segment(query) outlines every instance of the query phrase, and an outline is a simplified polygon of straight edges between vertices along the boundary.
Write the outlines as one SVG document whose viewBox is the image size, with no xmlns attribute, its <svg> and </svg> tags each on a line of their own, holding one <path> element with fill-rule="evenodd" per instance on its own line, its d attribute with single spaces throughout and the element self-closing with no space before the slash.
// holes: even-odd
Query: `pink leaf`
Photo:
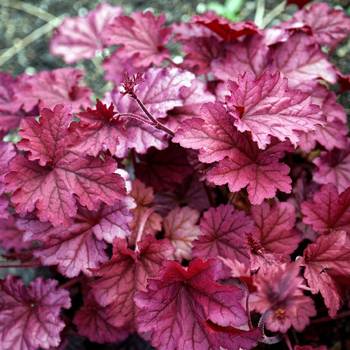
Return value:
<svg viewBox="0 0 350 350">
<path fill-rule="evenodd" d="M 207 262 L 197 259 L 191 262 L 188 268 L 184 268 L 177 262 L 168 262 L 162 271 L 161 275 L 149 281 L 147 291 L 136 293 L 136 302 L 140 310 L 138 317 L 139 331 L 145 333 L 150 336 L 151 344 L 159 350 L 183 350 L 187 349 L 194 350 L 208 349 L 212 350 L 217 348 L 212 342 L 205 326 L 208 319 L 221 326 L 229 326 L 236 327 L 243 326 L 247 321 L 247 317 L 241 303 L 243 293 L 237 286 L 221 285 L 217 282 L 218 276 L 218 266 L 212 259 Z"/>
<path fill-rule="evenodd" d="M 173 108 L 183 106 L 184 102 L 183 93 L 183 88 L 190 88 L 195 78 L 195 77 L 192 73 L 176 68 L 151 68 L 146 71 L 143 82 L 138 85 L 135 90 L 138 97 L 145 105 L 151 114 L 156 118 L 163 118 L 167 116 L 167 112 Z M 139 106 L 136 111 L 140 112 Z M 135 109 L 130 111 L 134 112 Z"/>
<path fill-rule="evenodd" d="M 17 252 L 21 251 L 23 249 L 31 248 L 32 242 L 24 242 L 24 234 L 25 232 L 18 223 L 18 220 L 12 216 L 2 219 L 0 215 L 0 247 L 8 251 L 12 249 Z"/>
<path fill-rule="evenodd" d="M 183 106 L 176 107 L 168 112 L 168 119 L 170 126 L 172 130 L 176 131 L 183 121 L 189 118 L 197 117 L 201 117 L 201 108 L 204 103 L 215 102 L 215 97 L 212 93 L 208 91 L 208 88 L 205 83 L 199 79 L 194 79 L 190 87 L 181 87 L 181 94 L 183 101 Z"/>
<path fill-rule="evenodd" d="M 336 71 L 331 63 L 327 60 L 327 56 L 322 52 L 319 46 L 310 35 L 297 31 L 284 42 L 275 45 L 273 49 L 270 52 L 270 60 L 272 60 L 272 68 L 280 71 L 288 80 L 288 86 L 298 88 L 299 84 L 312 83 L 320 78 L 330 83 L 336 83 Z"/>
<path fill-rule="evenodd" d="M 303 222 L 306 224 L 311 225 L 313 229 L 319 233 L 328 233 L 334 230 L 335 231 L 341 230 L 350 231 L 350 188 L 340 194 L 339 195 L 335 186 L 329 184 L 322 187 L 320 191 L 313 196 L 313 199 L 302 203 Z"/>
<path fill-rule="evenodd" d="M 197 74 L 205 74 L 210 72 L 210 68 L 212 61 L 221 56 L 223 52 L 223 47 L 221 42 L 215 36 L 211 36 L 207 37 L 203 36 L 204 37 L 192 37 L 181 41 L 182 45 L 182 49 L 185 54 L 184 61 L 182 65 L 185 68 Z"/>
<path fill-rule="evenodd" d="M 136 67 L 135 62 L 138 58 L 128 58 L 124 56 L 119 48 L 108 57 L 104 60 L 102 65 L 105 72 L 105 80 L 113 82 L 114 86 L 119 86 L 125 78 L 125 73 L 132 75 L 138 73 L 143 73 L 144 69 L 142 68 Z"/>
<path fill-rule="evenodd" d="M 153 209 L 154 203 L 154 193 L 152 187 L 147 187 L 140 181 L 137 179 L 132 182 L 132 189 L 130 193 L 131 197 L 133 197 L 136 203 L 136 207 L 133 211 L 133 219 L 130 225 L 132 232 L 132 236 L 129 241 L 134 242 L 136 239 L 138 231 L 141 230 L 140 234 L 148 235 L 146 234 L 155 235 L 156 232 L 161 230 L 162 217 Z"/>
<path fill-rule="evenodd" d="M 102 306 L 109 306 L 109 314 L 113 316 L 113 326 L 120 327 L 130 325 L 133 329 L 137 310 L 134 301 L 134 296 L 136 291 L 145 290 L 148 278 L 157 274 L 161 266 L 165 260 L 173 255 L 173 249 L 167 241 L 158 241 L 149 235 L 144 240 L 138 243 L 139 250 L 135 252 L 129 249 L 125 240 L 117 239 L 114 241 L 113 256 L 111 260 L 103 265 L 99 269 L 94 271 L 95 276 L 99 277 L 96 281 L 92 282 L 93 293 L 98 303 Z"/>
<path fill-rule="evenodd" d="M 61 56 L 67 64 L 74 63 L 82 59 L 89 59 L 94 57 L 97 52 L 102 50 L 106 45 L 106 29 L 111 22 L 122 13 L 122 9 L 119 7 L 113 7 L 106 3 L 100 3 L 95 9 L 91 11 L 84 17 L 71 17 L 64 20 L 56 30 L 50 44 L 50 50 L 53 55 Z"/>
<path fill-rule="evenodd" d="M 123 158 L 127 156 L 130 150 L 134 150 L 138 154 L 146 154 L 149 149 L 153 147 L 159 150 L 162 150 L 168 147 L 169 136 L 161 130 L 156 129 L 148 124 L 139 121 L 134 119 L 129 119 L 126 123 L 125 137 L 119 137 L 119 142 L 116 148 L 116 152 L 115 156 L 119 158 Z M 127 95 L 125 98 L 129 98 Z"/>
<path fill-rule="evenodd" d="M 255 347 L 262 336 L 260 329 L 257 328 L 252 330 L 243 330 L 228 326 L 229 327 L 222 327 L 214 323 L 209 320 L 207 323 L 207 327 L 206 329 L 212 342 L 215 347 L 219 348 L 223 348 L 233 350 L 247 349 L 251 349 Z"/>
<path fill-rule="evenodd" d="M 2 72 L 0 72 L 0 131 L 7 131 L 13 129 L 17 127 L 21 119 L 23 114 L 21 110 L 20 110 L 22 102 L 15 98 L 15 93 L 18 83 L 18 78 L 14 78 L 9 74 Z"/>
<path fill-rule="evenodd" d="M 91 90 L 80 83 L 84 75 L 82 71 L 74 68 L 62 68 L 50 71 L 43 71 L 31 76 L 25 76 L 21 79 L 15 92 L 16 96 L 23 104 L 24 111 L 29 111 L 39 104 L 40 109 L 41 108 L 45 107 L 53 109 L 55 105 L 60 104 L 70 105 L 74 112 L 79 111 L 81 107 L 87 107 L 90 103 Z"/>
<path fill-rule="evenodd" d="M 122 201 L 118 202 L 111 207 L 103 206 L 96 212 L 91 212 L 83 208 L 79 208 L 78 212 L 70 226 L 66 227 L 48 227 L 44 229 L 34 223 L 29 224 L 33 229 L 28 229 L 28 225 L 23 225 L 27 231 L 25 238 L 29 241 L 37 239 L 42 241 L 42 246 L 34 251 L 34 255 L 40 259 L 44 266 L 57 265 L 60 272 L 67 277 L 75 277 L 81 272 L 87 275 L 91 275 L 91 269 L 97 268 L 102 263 L 107 262 L 107 256 L 105 252 L 106 245 L 105 241 L 111 243 L 116 238 L 125 238 L 131 234 L 129 226 L 128 226 L 132 219 L 131 209 L 134 208 L 134 203 L 129 197 Z"/>
<path fill-rule="evenodd" d="M 249 256 L 245 241 L 245 236 L 252 230 L 253 226 L 251 219 L 246 216 L 243 212 L 236 210 L 232 205 L 221 205 L 216 208 L 211 208 L 206 212 L 204 214 L 200 222 L 200 234 L 197 240 L 194 241 L 193 256 L 203 258 L 213 258 L 220 257 L 238 261 L 245 264 L 249 264 Z"/>
<path fill-rule="evenodd" d="M 231 43 L 227 48 L 226 55 L 213 61 L 211 65 L 212 71 L 215 77 L 221 80 L 226 81 L 231 80 L 236 77 L 245 72 L 249 72 L 258 77 L 267 66 L 268 62 L 267 52 L 268 54 L 268 47 L 264 42 L 264 38 L 258 34 L 247 37 L 244 41 Z"/>
<path fill-rule="evenodd" d="M 72 129 L 76 135 L 78 141 L 76 143 L 73 149 L 81 153 L 91 155 L 96 157 L 100 152 L 109 150 L 112 155 L 116 154 L 120 138 L 126 138 L 127 136 L 125 120 L 119 120 L 117 113 L 114 109 L 114 105 L 112 103 L 109 107 L 98 100 L 94 109 L 88 108 L 86 111 L 78 113 L 77 116 L 81 122 L 72 124 Z"/>
<path fill-rule="evenodd" d="M 39 122 L 26 123 L 22 131 L 23 138 L 22 147 L 31 151 L 29 159 L 40 159 L 41 164 L 35 161 L 31 161 L 21 155 L 17 155 L 10 164 L 10 172 L 6 175 L 7 191 L 13 191 L 12 201 L 19 213 L 31 212 L 36 208 L 41 221 L 49 221 L 55 225 L 65 224 L 69 223 L 69 218 L 74 216 L 77 210 L 76 201 L 92 210 L 97 209 L 101 202 L 111 205 L 117 200 L 123 199 L 125 192 L 124 180 L 118 175 L 114 173 L 116 166 L 115 161 L 107 156 L 103 160 L 73 153 L 69 151 L 67 138 L 68 130 L 65 123 L 68 118 L 62 105 L 57 105 L 53 111 L 45 109 Z M 47 124 L 51 126 L 50 132 L 41 133 L 42 127 L 44 131 Z M 35 134 L 34 130 L 40 130 L 39 134 Z"/>
<path fill-rule="evenodd" d="M 345 191 L 350 185 L 350 146 L 349 144 L 345 150 L 341 150 L 335 149 L 329 152 L 321 152 L 320 157 L 316 158 L 314 161 L 318 169 L 314 173 L 313 177 L 314 181 L 320 184 L 332 184 L 336 186 L 339 193 Z"/>
<path fill-rule="evenodd" d="M 238 77 L 237 82 L 229 82 L 229 86 L 230 96 L 226 98 L 229 110 L 233 115 L 235 124 L 238 130 L 242 132 L 247 131 L 251 132 L 253 141 L 257 142 L 259 148 L 264 149 L 271 141 L 271 136 L 277 137 L 280 141 L 289 140 L 295 145 L 299 142 L 299 132 L 308 132 L 314 130 L 316 125 L 321 124 L 316 116 L 319 112 L 319 108 L 312 104 L 310 95 L 297 90 L 292 90 L 287 88 L 287 80 L 281 77 L 280 73 L 272 73 L 267 71 L 256 79 L 251 75 L 247 74 Z"/>
<path fill-rule="evenodd" d="M 8 200 L 5 195 L 1 195 L 0 198 L 0 219 L 7 219 L 9 217 L 8 206 L 9 203 Z"/>
<path fill-rule="evenodd" d="M 0 196 L 4 191 L 4 184 L 5 176 L 8 172 L 9 168 L 9 164 L 11 160 L 15 155 L 15 151 L 13 145 L 9 143 L 0 142 Z"/>
<path fill-rule="evenodd" d="M 83 221 L 82 223 L 73 225 L 67 229 L 61 230 L 55 230 L 47 233 L 58 233 L 46 238 L 45 244 L 34 252 L 34 255 L 40 259 L 43 266 L 55 266 L 56 264 L 59 272 L 67 277 L 71 278 L 77 276 L 81 272 L 87 275 L 91 275 L 90 269 L 99 267 L 99 265 L 109 260 L 105 251 L 107 246 L 105 242 L 97 240 L 91 231 L 89 225 Z"/>
<path fill-rule="evenodd" d="M 151 12 L 147 11 L 148 12 L 136 12 L 129 16 L 119 16 L 111 23 L 106 33 L 107 43 L 111 45 L 122 45 L 122 52 L 124 56 L 130 58 L 137 57 L 137 62 L 135 59 L 135 64 L 139 67 L 146 67 L 152 64 L 157 65 L 169 57 L 169 53 L 165 46 L 171 33 L 170 28 L 164 27 L 165 18 L 163 15 L 158 17 L 154 16 Z"/>
<path fill-rule="evenodd" d="M 248 243 L 251 251 L 252 265 L 253 270 L 261 267 L 266 263 L 270 266 L 270 258 L 274 262 L 285 260 L 290 261 L 289 255 L 295 251 L 302 238 L 299 232 L 294 229 L 295 223 L 295 210 L 292 204 L 288 203 L 281 203 L 277 202 L 271 206 L 265 202 L 259 206 L 252 206 L 252 217 L 255 223 L 255 228 L 248 237 Z"/>
<path fill-rule="evenodd" d="M 172 25 L 172 29 L 174 34 L 175 40 L 180 42 L 193 38 L 208 37 L 212 36 L 218 38 L 220 37 L 214 33 L 208 28 L 199 23 L 194 23 L 194 21 L 190 21 L 192 22 L 185 22 L 173 23 Z"/>
<path fill-rule="evenodd" d="M 175 34 L 175 40 L 181 44 L 183 52 L 185 53 L 184 61 L 181 66 L 198 74 L 204 74 L 209 72 L 212 61 L 216 58 L 220 57 L 224 52 L 224 47 L 222 44 L 222 39 L 210 30 L 198 23 L 177 23 L 173 25 L 173 30 Z"/>
<path fill-rule="evenodd" d="M 343 106 L 338 103 L 337 104 L 336 95 L 325 87 L 319 84 L 310 89 L 306 89 L 311 91 L 312 95 L 312 102 L 320 107 L 322 113 L 319 117 L 323 125 L 317 125 L 315 131 L 307 133 L 303 133 L 300 137 L 299 145 L 304 151 L 309 152 L 315 147 L 317 142 L 323 146 L 329 151 L 336 147 L 341 149 L 346 148 L 347 145 L 346 138 L 348 131 L 346 114 Z"/>
<path fill-rule="evenodd" d="M 257 287 L 257 291 L 250 296 L 250 301 L 254 309 L 261 313 L 266 313 L 265 320 L 267 328 L 274 332 L 278 331 L 284 333 L 292 326 L 298 331 L 302 331 L 310 322 L 309 318 L 316 315 L 316 312 L 313 301 L 310 297 L 304 295 L 301 288 L 303 284 L 303 278 L 299 276 L 299 265 L 295 264 L 272 266 L 268 269 L 261 272 L 255 277 L 254 283 Z"/>
<path fill-rule="evenodd" d="M 133 217 L 132 211 L 137 207 L 134 201 L 131 197 L 125 197 L 124 199 L 115 203 L 111 206 L 102 205 L 96 217 L 100 217 L 98 221 L 95 219 L 93 231 L 97 238 L 101 240 L 103 239 L 109 243 L 113 242 L 115 238 L 127 238 L 130 234 L 130 225 L 132 221 Z"/>
<path fill-rule="evenodd" d="M 282 157 L 285 151 L 290 149 L 288 145 L 278 143 L 273 144 L 263 151 L 260 151 L 255 144 L 248 139 L 237 146 L 235 157 L 225 159 L 221 161 L 208 172 L 206 178 L 213 183 L 217 185 L 221 185 L 228 184 L 229 188 L 231 192 L 236 192 L 247 186 L 248 196 L 251 203 L 255 205 L 263 203 L 263 199 L 275 197 L 277 190 L 288 193 L 291 191 L 291 178 L 288 176 L 289 170 L 288 166 L 279 162 L 278 159 Z"/>
<path fill-rule="evenodd" d="M 46 108 L 41 110 L 40 119 L 39 123 L 36 119 L 27 119 L 22 121 L 19 133 L 22 139 L 18 144 L 19 149 L 29 152 L 28 159 L 32 161 L 38 160 L 39 164 L 43 166 L 54 163 L 64 155 L 69 142 L 68 128 L 73 118 L 70 108 L 60 105 L 51 110 Z"/>
<path fill-rule="evenodd" d="M 291 180 L 288 176 L 289 168 L 284 164 L 278 162 L 285 152 L 291 149 L 288 145 L 274 142 L 264 151 L 259 150 L 256 144 L 252 141 L 247 133 L 243 134 L 237 131 L 232 122 L 232 117 L 220 103 L 209 103 L 202 106 L 202 119 L 194 118 L 184 121 L 173 139 L 174 142 L 179 142 L 182 147 L 199 150 L 199 160 L 207 163 L 220 162 L 208 172 L 207 179 L 217 185 L 229 184 L 230 191 L 235 192 L 247 186 L 250 201 L 254 204 L 260 204 L 264 199 L 273 197 L 278 189 L 289 193 L 291 189 L 290 184 Z"/>
<path fill-rule="evenodd" d="M 119 342 L 123 340 L 128 336 L 128 332 L 124 329 L 115 327 L 111 318 L 108 307 L 101 307 L 94 299 L 90 292 L 84 299 L 84 304 L 75 315 L 73 321 L 77 328 L 80 335 L 87 337 L 90 341 L 101 344 Z"/>
<path fill-rule="evenodd" d="M 59 317 L 62 308 L 68 309 L 71 305 L 68 291 L 58 288 L 56 280 L 45 280 L 38 278 L 27 286 L 24 286 L 22 281 L 12 276 L 8 276 L 6 280 L 1 282 L 0 289 L 0 348 L 6 350 L 35 350 L 39 348 L 48 349 L 52 347 L 57 347 L 60 343 L 60 333 L 65 325 Z"/>
<path fill-rule="evenodd" d="M 350 273 L 350 242 L 347 233 L 343 231 L 339 231 L 326 235 L 319 236 L 315 242 L 308 245 L 304 252 L 302 263 L 305 267 L 304 274 L 313 293 L 321 293 L 324 299 L 325 303 L 329 310 L 331 317 L 335 316 L 341 304 L 341 298 L 337 289 L 337 285 L 336 280 L 332 277 L 348 278 Z"/>
<path fill-rule="evenodd" d="M 21 101 L 15 99 L 15 91 L 17 87 L 18 82 L 18 78 L 16 78 L 9 74 L 4 72 L 0 72 L 0 110 L 2 114 L 6 112 L 11 113 L 17 113 L 21 106 Z M 1 119 L 2 123 L 4 121 Z"/>
<path fill-rule="evenodd" d="M 293 22 L 300 22 L 310 27 L 314 36 L 319 44 L 328 46 L 332 48 L 336 46 L 342 41 L 350 35 L 350 18 L 345 14 L 343 10 L 335 9 L 331 8 L 327 3 L 315 3 L 310 6 L 297 12 L 291 20 Z"/>
<path fill-rule="evenodd" d="M 144 75 L 144 81 L 137 86 L 135 90 L 138 97 L 143 103 L 150 113 L 157 119 L 167 117 L 167 112 L 176 107 L 182 107 L 187 99 L 184 95 L 184 88 L 190 87 L 195 78 L 192 73 L 174 68 L 150 68 Z M 135 149 L 137 153 L 142 154 L 146 153 L 151 146 L 157 149 L 163 149 L 167 147 L 168 143 L 168 135 L 162 131 L 158 130 L 151 126 L 133 119 L 128 119 L 126 126 L 126 136 L 119 139 L 119 144 L 117 148 L 117 157 L 126 157 L 128 149 Z M 107 102 L 113 102 L 119 112 L 137 114 L 142 116 L 143 113 L 135 101 L 130 97 L 122 94 L 115 89 L 107 98 Z"/>
<path fill-rule="evenodd" d="M 180 261 L 183 259 L 191 259 L 192 242 L 198 237 L 199 233 L 199 228 L 196 224 L 199 218 L 199 213 L 195 210 L 188 207 L 177 207 L 169 212 L 164 220 L 163 224 L 165 233 L 165 237 L 169 239 L 173 245 L 175 249 L 175 255 L 176 259 Z"/>
</svg>

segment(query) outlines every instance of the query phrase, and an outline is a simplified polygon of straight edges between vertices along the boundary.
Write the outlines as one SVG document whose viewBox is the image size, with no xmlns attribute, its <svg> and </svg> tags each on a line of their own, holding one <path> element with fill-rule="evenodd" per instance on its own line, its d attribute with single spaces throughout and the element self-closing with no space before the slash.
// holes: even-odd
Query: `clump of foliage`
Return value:
<svg viewBox="0 0 350 350">
<path fill-rule="evenodd" d="M 0 206 L 0 243 L 7 266 L 38 268 L 37 277 L 27 285 L 20 278 L 9 275 L 0 282 L 0 350 L 63 349 L 76 338 L 81 344 L 118 344 L 135 333 L 159 350 L 250 349 L 285 341 L 290 349 L 325 348 L 320 337 L 308 337 L 310 324 L 319 322 L 328 312 L 330 319 L 348 314 L 350 271 L 350 152 L 346 114 L 336 97 L 349 88 L 349 78 L 331 64 L 327 55 L 350 34 L 350 19 L 342 12 L 322 3 L 313 3 L 301 9 L 288 21 L 263 30 L 251 21 L 234 22 L 210 12 L 195 16 L 188 22 L 165 25 L 165 17 L 148 12 L 136 12 L 127 17 L 119 7 L 101 3 L 84 17 L 66 18 L 53 35 L 50 48 L 52 54 L 62 57 L 67 64 L 93 59 L 98 52 L 105 52 L 103 67 L 106 79 L 113 88 L 100 99 L 95 100 L 91 89 L 83 83 L 84 71 L 69 67 L 14 77 L 4 72 L 0 74 Z M 178 46 L 183 56 L 174 58 L 170 49 Z"/>
</svg>

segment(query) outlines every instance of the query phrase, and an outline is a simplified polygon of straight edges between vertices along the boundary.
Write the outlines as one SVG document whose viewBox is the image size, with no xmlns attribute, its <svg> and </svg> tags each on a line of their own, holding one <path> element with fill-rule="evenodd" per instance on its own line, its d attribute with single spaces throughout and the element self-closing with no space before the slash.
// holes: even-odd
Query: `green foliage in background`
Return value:
<svg viewBox="0 0 350 350">
<path fill-rule="evenodd" d="M 210 2 L 207 6 L 208 9 L 214 11 L 220 15 L 225 17 L 233 21 L 235 21 L 239 20 L 239 17 L 240 11 L 243 6 L 245 2 L 245 0 L 226 0 L 223 5 L 219 2 L 215 1 L 214 2 Z"/>
<path fill-rule="evenodd" d="M 26 72 L 30 74 L 43 70 L 49 70 L 64 66 L 63 61 L 56 57 L 51 56 L 48 47 L 49 40 L 55 27 L 67 16 L 82 16 L 102 1 L 99 0 L 0 0 L 0 70 L 9 72 L 16 75 Z M 211 10 L 233 21 L 247 19 L 263 21 L 259 24 L 265 25 L 269 15 L 277 9 L 277 16 L 272 16 L 272 23 L 276 23 L 280 20 L 286 20 L 295 11 L 295 7 L 289 5 L 285 10 L 282 0 L 152 0 L 105 0 L 111 4 L 122 6 L 127 14 L 139 10 L 152 9 L 155 13 L 165 12 L 169 23 L 180 20 L 188 20 L 194 13 Z M 102 56 L 92 61 L 83 61 L 77 65 L 87 71 L 87 83 L 92 86 L 97 96 L 102 96 L 108 87 L 102 78 L 103 74 L 101 66 Z M 346 42 L 333 53 L 333 60 L 344 73 L 350 73 L 350 42 Z M 342 7 L 350 14 L 350 0 L 328 0 L 327 2 L 332 6 Z M 350 105 L 346 93 L 341 102 Z M 259 13 L 256 9 L 260 6 L 263 11 Z"/>
</svg>

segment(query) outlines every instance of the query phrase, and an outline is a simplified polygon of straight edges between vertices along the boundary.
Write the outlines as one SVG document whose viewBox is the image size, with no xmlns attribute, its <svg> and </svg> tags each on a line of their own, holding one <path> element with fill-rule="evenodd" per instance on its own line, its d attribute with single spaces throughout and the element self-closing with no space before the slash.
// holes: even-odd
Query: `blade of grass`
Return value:
<svg viewBox="0 0 350 350">
<path fill-rule="evenodd" d="M 265 0 L 257 0 L 256 3 L 256 10 L 254 20 L 257 26 L 261 28 L 263 24 L 263 22 L 265 11 Z"/>
<path fill-rule="evenodd" d="M 29 3 L 27 3 L 20 1 L 14 0 L 6 1 L 6 0 L 0 2 L 0 6 L 7 7 L 12 9 L 19 10 L 31 15 L 39 18 L 47 22 L 49 22 L 57 18 L 53 15 L 44 10 Z"/>
<path fill-rule="evenodd" d="M 56 17 L 44 25 L 38 28 L 22 39 L 18 40 L 14 45 L 3 52 L 0 56 L 0 66 L 1 66 L 22 50 L 33 42 L 49 32 L 60 24 L 62 20 L 62 17 Z"/>
<path fill-rule="evenodd" d="M 262 27 L 264 28 L 269 24 L 277 17 L 281 14 L 282 14 L 285 9 L 287 2 L 288 1 L 284 0 L 269 12 L 266 15 L 263 20 Z"/>
</svg>

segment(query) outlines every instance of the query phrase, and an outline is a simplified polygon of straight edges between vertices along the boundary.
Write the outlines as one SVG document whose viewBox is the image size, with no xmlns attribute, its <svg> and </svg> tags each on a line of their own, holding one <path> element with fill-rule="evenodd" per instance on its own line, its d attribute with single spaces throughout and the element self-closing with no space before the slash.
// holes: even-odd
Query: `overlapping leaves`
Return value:
<svg viewBox="0 0 350 350">
<path fill-rule="evenodd" d="M 0 282 L 0 349 L 29 350 L 65 347 L 73 336 L 100 344 L 120 342 L 136 332 L 157 349 L 201 350 L 206 349 L 252 349 L 260 341 L 267 343 L 277 339 L 263 335 L 263 324 L 272 332 L 302 332 L 317 312 L 327 312 L 315 294 L 320 293 L 331 317 L 335 317 L 342 306 L 347 307 L 347 291 L 350 284 L 350 205 L 349 148 L 346 112 L 337 99 L 348 79 L 331 62 L 328 54 L 350 34 L 350 20 L 343 12 L 320 2 L 304 6 L 309 1 L 287 1 L 301 8 L 291 19 L 262 30 L 250 21 L 232 22 L 211 12 L 195 16 L 187 22 L 168 25 L 164 15 L 156 15 L 149 11 L 124 15 L 121 8 L 102 3 L 84 16 L 65 19 L 55 32 L 51 44 L 51 52 L 70 64 L 87 58 L 102 63 L 109 91 L 93 103 L 92 92 L 82 81 L 86 73 L 74 66 L 15 77 L 0 72 L 0 133 L 5 142 L 0 142 L 0 244 L 6 259 L 16 259 L 21 267 L 41 266 L 50 279 L 37 278 L 28 285 L 13 276 Z M 251 319 L 249 309 L 261 315 L 259 328 L 255 318 Z M 338 80 L 342 86 L 330 86 Z"/>
</svg>

